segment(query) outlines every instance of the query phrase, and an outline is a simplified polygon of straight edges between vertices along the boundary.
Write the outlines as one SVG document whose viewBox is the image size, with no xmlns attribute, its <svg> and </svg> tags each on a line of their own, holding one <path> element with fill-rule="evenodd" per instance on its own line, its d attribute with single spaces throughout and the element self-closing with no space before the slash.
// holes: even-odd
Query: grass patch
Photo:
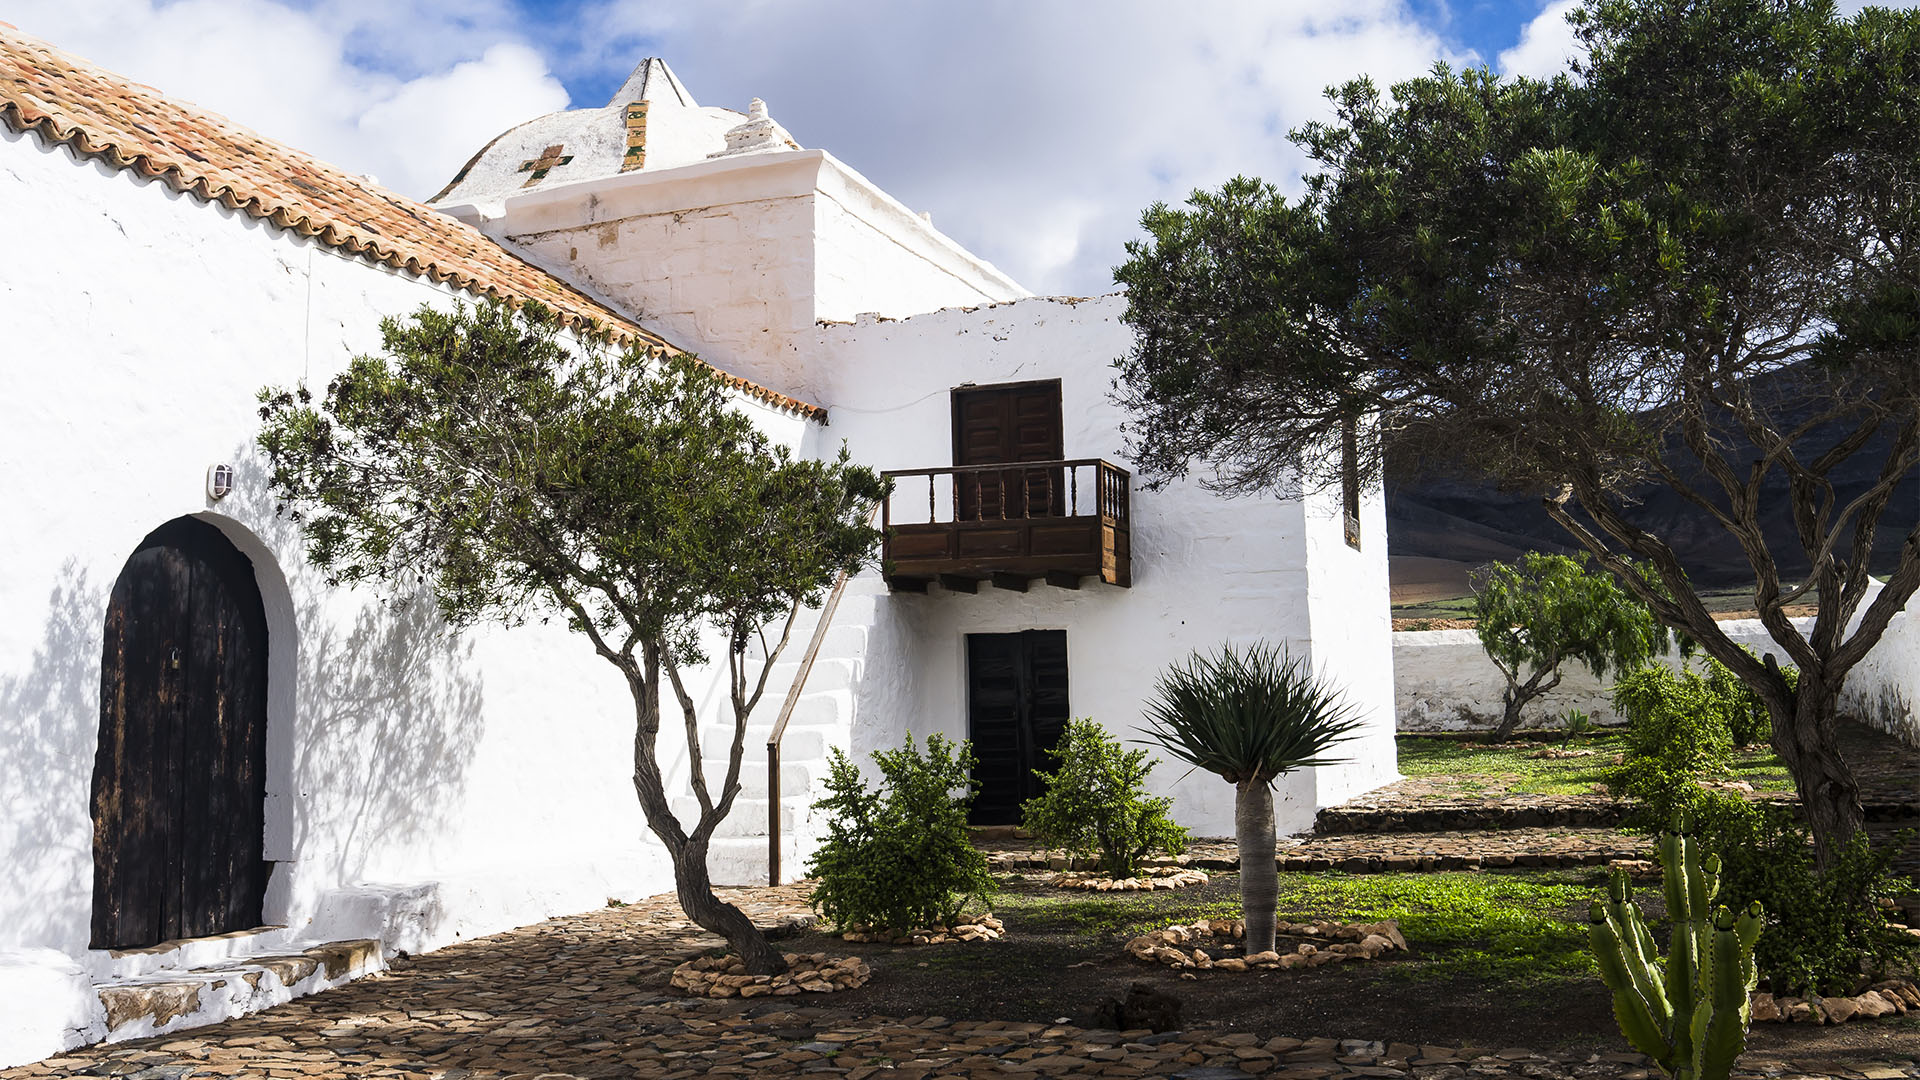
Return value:
<svg viewBox="0 0 1920 1080">
<path fill-rule="evenodd" d="M 1472 740 L 1401 736 L 1397 741 L 1400 771 L 1408 777 L 1447 781 L 1446 791 L 1469 797 L 1496 792 L 1515 794 L 1566 795 L 1584 794 L 1603 789 L 1615 757 L 1625 751 L 1625 734 L 1608 732 L 1563 742 L 1515 747 L 1488 747 Z M 1732 768 L 1714 779 L 1747 781 L 1758 791 L 1792 791 L 1791 777 L 1770 748 L 1757 747 L 1735 753 Z M 1544 744 L 1595 750 L 1590 756 L 1557 759 L 1528 757 Z"/>
<path fill-rule="evenodd" d="M 1397 920 L 1420 963 L 1397 965 L 1396 973 L 1414 978 L 1495 980 L 1507 983 L 1589 978 L 1596 970 L 1588 950 L 1584 911 L 1603 886 L 1603 875 L 1593 871 L 1551 871 L 1507 874 L 1459 873 L 1354 875 L 1324 873 L 1280 875 L 1280 918 L 1298 921 L 1319 918 L 1353 921 Z"/>
</svg>

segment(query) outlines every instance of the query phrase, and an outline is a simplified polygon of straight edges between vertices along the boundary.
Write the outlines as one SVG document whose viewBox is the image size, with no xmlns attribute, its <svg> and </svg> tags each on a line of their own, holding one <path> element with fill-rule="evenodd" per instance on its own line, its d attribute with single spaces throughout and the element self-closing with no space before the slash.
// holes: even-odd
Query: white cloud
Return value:
<svg viewBox="0 0 1920 1080">
<path fill-rule="evenodd" d="M 1567 17 L 1579 4 L 1579 0 L 1552 0 L 1524 29 L 1518 42 L 1498 55 L 1498 66 L 1502 74 L 1549 78 L 1568 69 L 1571 60 L 1580 53 L 1580 48 Z"/>
<path fill-rule="evenodd" d="M 1169 6 L 1160 0 L 1110 0 L 1097 6 L 1002 1 L 963 5 L 872 5 L 854 0 L 818 0 L 806 4 L 682 5 L 607 3 L 583 17 L 580 53 L 624 69 L 647 50 L 665 56 L 701 102 L 742 108 L 757 95 L 803 145 L 826 148 L 915 209 L 931 210 L 938 226 L 1037 292 L 1110 292 L 1111 274 L 1145 207 L 1246 172 L 1294 188 L 1305 158 L 1286 138 L 1287 130 L 1328 113 L 1323 88 L 1365 73 L 1383 84 L 1422 73 L 1437 59 L 1460 60 L 1398 0 L 1352 0 L 1339 4 L 1240 2 Z"/>
<path fill-rule="evenodd" d="M 966 5 L 873 4 L 868 0 L 583 0 L 573 12 L 529 15 L 511 0 L 301 0 L 47 0 L 7 0 L 7 20 L 64 48 L 416 197 L 432 195 L 482 144 L 517 122 L 566 105 L 565 93 L 549 69 L 613 83 L 646 54 L 666 56 L 702 103 L 742 107 L 759 95 L 803 145 L 826 148 L 915 209 L 931 210 L 939 227 L 1038 292 L 1103 293 L 1144 208 L 1245 172 L 1294 189 L 1307 162 L 1285 133 L 1328 112 L 1322 89 L 1363 74 L 1383 85 L 1424 72 L 1437 59 L 1466 62 L 1400 0 L 1234 0 L 1174 6 L 1159 0 L 1109 0 L 1097 5 L 988 0 Z"/>
<path fill-rule="evenodd" d="M 434 193 L 486 140 L 531 115 L 566 107 L 567 94 L 532 47 L 513 42 L 510 30 L 467 11 L 454 16 L 424 4 L 347 2 L 300 12 L 266 0 L 88 0 L 14 0 L 7 8 L 7 21 L 81 57 L 213 111 L 349 171 L 374 174 L 388 187 L 420 198 Z"/>
</svg>

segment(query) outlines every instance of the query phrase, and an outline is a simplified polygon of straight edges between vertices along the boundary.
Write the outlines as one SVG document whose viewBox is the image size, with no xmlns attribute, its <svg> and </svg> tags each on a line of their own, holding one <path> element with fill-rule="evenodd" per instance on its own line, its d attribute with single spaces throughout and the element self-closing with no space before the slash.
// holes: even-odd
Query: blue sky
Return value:
<svg viewBox="0 0 1920 1080">
<path fill-rule="evenodd" d="M 1538 74 L 1559 69 L 1570 48 L 1563 17 L 1573 0 L 982 0 L 930 3 L 900 0 L 2 0 L 0 17 L 69 50 L 413 196 L 428 197 L 477 149 L 506 127 L 559 108 L 601 106 L 641 57 L 662 55 L 702 104 L 742 109 L 757 96 L 803 146 L 825 148 L 1038 293 L 1103 293 L 1145 206 L 1247 173 L 1293 188 L 1306 164 L 1285 132 L 1325 114 L 1324 87 L 1363 74 L 1387 84 L 1444 61 Z"/>
</svg>

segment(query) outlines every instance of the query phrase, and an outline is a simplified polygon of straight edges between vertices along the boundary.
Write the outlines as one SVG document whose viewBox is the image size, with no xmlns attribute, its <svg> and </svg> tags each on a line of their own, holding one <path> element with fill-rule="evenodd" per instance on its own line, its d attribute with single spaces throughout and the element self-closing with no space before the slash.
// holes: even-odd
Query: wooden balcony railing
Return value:
<svg viewBox="0 0 1920 1080">
<path fill-rule="evenodd" d="M 980 580 L 1023 591 L 1033 579 L 1073 589 L 1090 576 L 1121 587 L 1130 586 L 1130 477 L 1126 470 L 1098 458 L 890 471 L 893 488 L 881 512 L 887 536 L 882 553 L 888 584 L 896 590 L 920 591 L 933 580 L 952 590 L 972 591 Z"/>
</svg>

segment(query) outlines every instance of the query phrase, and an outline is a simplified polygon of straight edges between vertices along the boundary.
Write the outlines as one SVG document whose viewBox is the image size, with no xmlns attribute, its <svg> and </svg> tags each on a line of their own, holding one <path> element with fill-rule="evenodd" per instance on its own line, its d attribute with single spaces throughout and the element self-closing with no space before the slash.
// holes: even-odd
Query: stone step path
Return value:
<svg viewBox="0 0 1920 1080">
<path fill-rule="evenodd" d="M 1090 1030 L 1062 1024 L 957 1021 L 937 1016 L 863 1017 L 827 1004 L 795 1006 L 792 999 L 741 1001 L 667 997 L 652 991 L 674 964 L 719 941 L 689 925 L 669 894 L 640 904 L 554 920 L 443 949 L 339 989 L 211 1028 L 82 1051 L 0 1073 L 0 1080 L 76 1076 L 161 1080 L 235 1076 L 467 1080 L 804 1076 L 872 1080 L 926 1080 L 930 1078 L 1171 1077 L 1181 1080 L 1356 1080 L 1360 1078 L 1584 1080 L 1649 1080 L 1646 1059 L 1631 1053 L 1538 1053 L 1524 1048 L 1420 1046 L 1405 1043 L 1261 1036 L 1202 1027 L 1165 1033 Z M 1839 1077 L 1848 1080 L 1920 1078 L 1914 1062 L 1820 1064 L 1749 1054 L 1737 1076 L 1745 1080 Z M 804 887 L 722 890 L 761 925 L 774 926 L 804 918 Z"/>
<path fill-rule="evenodd" d="M 1342 834 L 1282 842 L 1275 855 L 1276 869 L 1285 872 L 1336 871 L 1362 873 L 1603 866 L 1615 860 L 1637 860 L 1651 857 L 1652 845 L 1646 837 L 1609 828 L 1515 828 L 1497 831 L 1464 831 Z M 1030 841 L 1004 839 L 979 842 L 988 852 L 989 869 L 1001 873 L 1094 869 L 1090 860 L 1073 860 L 1034 847 Z M 1240 863 L 1236 845 L 1230 841 L 1204 840 L 1191 843 L 1186 854 L 1174 859 L 1149 860 L 1150 864 L 1188 866 L 1206 870 L 1238 871 Z"/>
</svg>

